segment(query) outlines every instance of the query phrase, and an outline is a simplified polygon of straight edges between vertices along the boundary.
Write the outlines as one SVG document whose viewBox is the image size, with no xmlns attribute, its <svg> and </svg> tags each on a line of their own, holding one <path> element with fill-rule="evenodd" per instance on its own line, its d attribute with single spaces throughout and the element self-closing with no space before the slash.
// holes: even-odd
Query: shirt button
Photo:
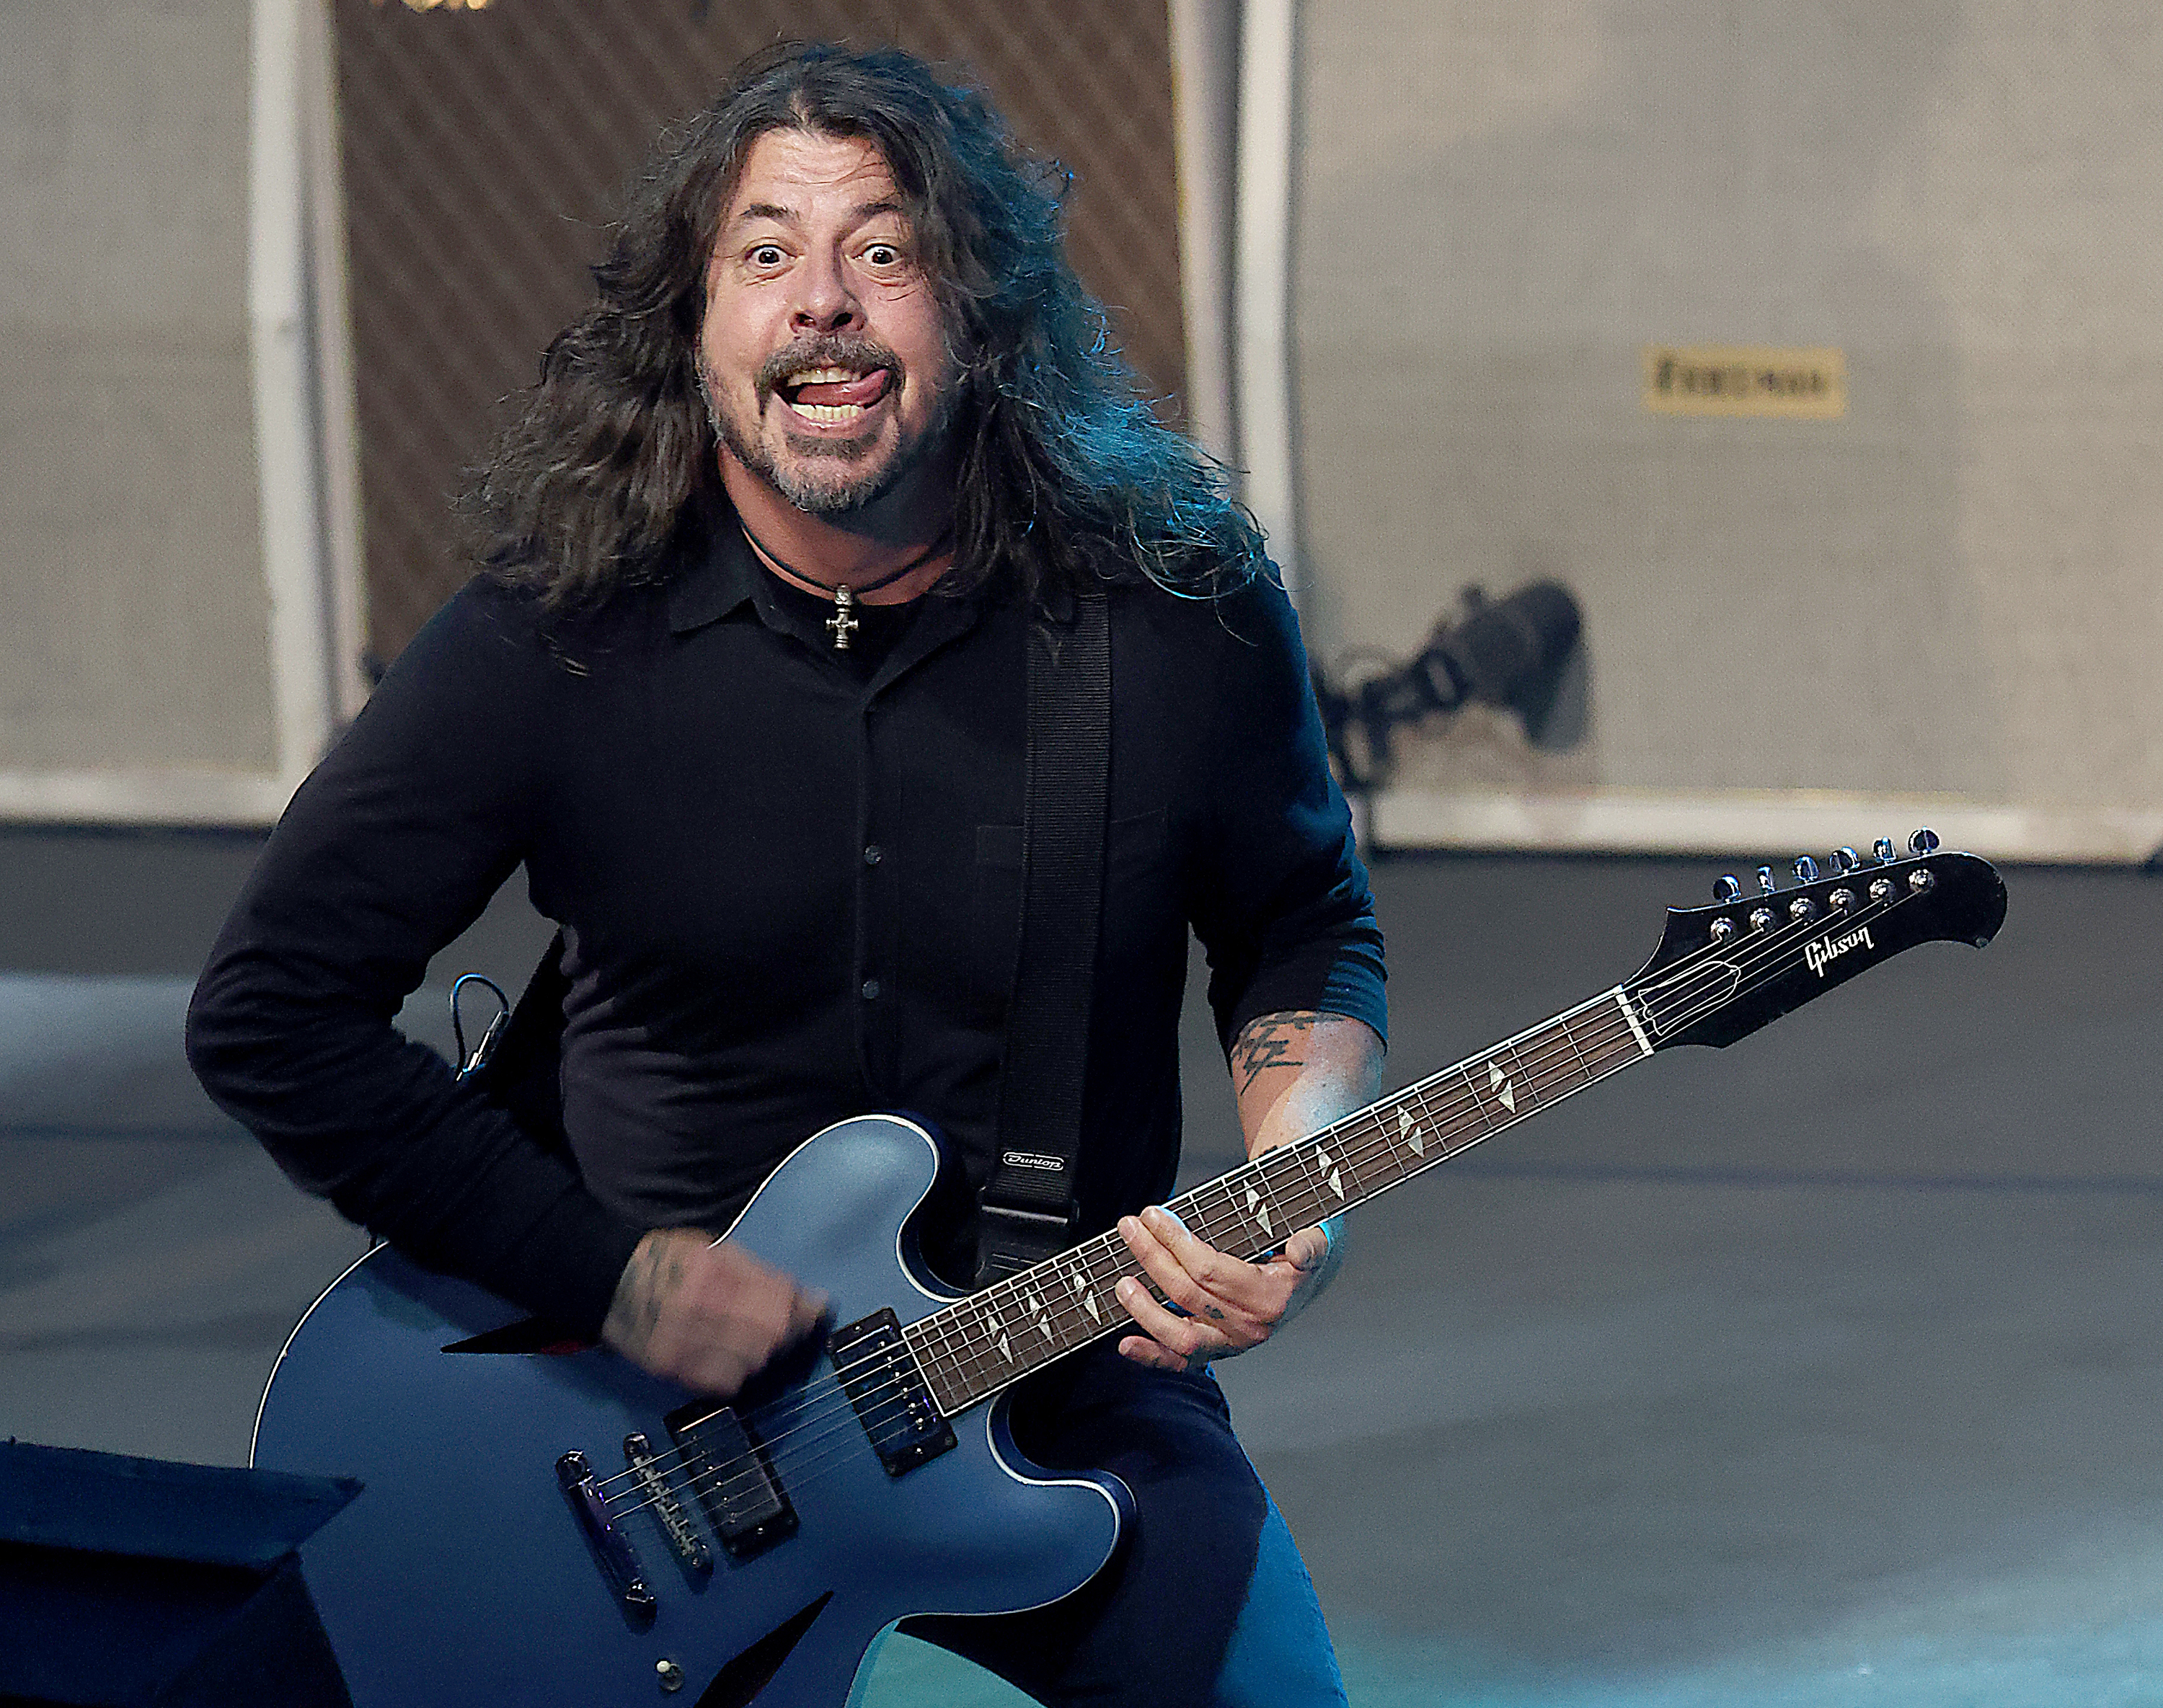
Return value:
<svg viewBox="0 0 2163 1708">
<path fill-rule="evenodd" d="M 867 846 L 863 850 L 862 857 L 865 864 L 868 866 L 877 866 L 882 858 L 882 849 L 876 843 Z"/>
<path fill-rule="evenodd" d="M 881 983 L 877 978 L 865 980 L 861 987 L 862 997 L 867 1000 L 875 1000 L 881 995 Z"/>
</svg>

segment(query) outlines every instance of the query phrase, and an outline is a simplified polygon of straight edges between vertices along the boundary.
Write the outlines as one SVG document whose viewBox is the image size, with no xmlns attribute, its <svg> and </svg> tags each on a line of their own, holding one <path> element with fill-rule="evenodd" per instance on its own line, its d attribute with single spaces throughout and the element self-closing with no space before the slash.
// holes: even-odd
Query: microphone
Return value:
<svg viewBox="0 0 2163 1708">
<path fill-rule="evenodd" d="M 1527 720 L 1541 716 L 1552 699 L 1558 676 L 1582 635 L 1581 610 L 1573 594 L 1559 582 L 1542 579 L 1490 602 L 1477 585 L 1464 589 L 1460 618 L 1438 620 L 1422 652 L 1403 664 L 1380 671 L 1351 688 L 1338 686 L 1317 661 L 1310 668 L 1331 754 L 1346 789 L 1364 792 L 1380 785 L 1391 762 L 1393 731 L 1434 712 L 1453 710 L 1469 699 L 1511 710 Z"/>
</svg>

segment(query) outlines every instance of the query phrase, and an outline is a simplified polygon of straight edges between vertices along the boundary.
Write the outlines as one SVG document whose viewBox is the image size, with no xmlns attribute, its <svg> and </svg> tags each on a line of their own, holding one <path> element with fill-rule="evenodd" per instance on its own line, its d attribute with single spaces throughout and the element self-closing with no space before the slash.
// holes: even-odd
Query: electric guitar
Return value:
<svg viewBox="0 0 2163 1708">
<path fill-rule="evenodd" d="M 636 1708 L 681 1695 L 704 1708 L 830 1708 L 846 1701 L 879 1635 L 913 1614 L 1008 1612 L 1045 1604 L 1080 1588 L 1113 1553 L 1130 1501 L 1116 1477 L 1045 1474 L 1015 1450 L 1000 1396 L 1017 1379 L 1129 1324 L 1113 1287 L 1137 1268 L 1116 1234 L 1101 1235 L 980 1292 L 961 1296 L 936 1282 L 914 1255 L 910 1224 L 940 1165 L 934 1137 L 909 1119 L 872 1114 L 809 1138 L 768 1177 L 726 1237 L 830 1296 L 837 1328 L 729 1406 L 655 1380 L 605 1349 L 570 1343 L 480 1288 L 424 1271 L 386 1247 L 372 1251 L 315 1302 L 280 1355 L 259 1412 L 252 1458 L 259 1467 L 361 1477 L 367 1493 L 302 1548 L 305 1574 L 358 1708 L 549 1703 Z M 1948 939 L 1988 944 L 2004 916 L 2004 887 L 1991 866 L 1917 832 L 1904 858 L 1883 841 L 1869 862 L 1840 850 L 1827 877 L 1799 860 L 1797 888 L 1747 898 L 1726 878 L 1713 906 L 1670 911 L 1658 949 L 1637 976 L 1547 1021 L 1186 1193 L 1171 1207 L 1209 1244 L 1249 1259 L 1274 1250 L 1291 1231 L 1360 1203 L 1635 1062 L 1680 1044 L 1727 1045 L 1914 944 Z"/>
</svg>

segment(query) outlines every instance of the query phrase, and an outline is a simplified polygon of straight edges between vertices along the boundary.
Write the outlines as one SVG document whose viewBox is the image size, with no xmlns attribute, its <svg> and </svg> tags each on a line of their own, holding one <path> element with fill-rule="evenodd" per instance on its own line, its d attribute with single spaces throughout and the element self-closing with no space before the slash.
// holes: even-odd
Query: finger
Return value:
<svg viewBox="0 0 2163 1708">
<path fill-rule="evenodd" d="M 1236 1289 L 1253 1266 L 1211 1245 L 1191 1233 L 1177 1216 L 1161 1206 L 1147 1207 L 1139 1218 L 1144 1229 L 1201 1284 L 1214 1291 L 1224 1287 Z"/>
<path fill-rule="evenodd" d="M 1180 1264 L 1183 1271 L 1224 1308 L 1207 1312 L 1224 1321 L 1243 1317 L 1258 1330 L 1280 1319 L 1287 1304 L 1292 1284 L 1266 1262 L 1249 1262 L 1233 1256 L 1192 1234 L 1176 1216 L 1163 1207 L 1145 1208 L 1140 1218 L 1143 1226 Z M 1197 1308 L 1183 1297 L 1178 1299 L 1183 1308 Z"/>
<path fill-rule="evenodd" d="M 1216 1355 L 1233 1349 L 1235 1343 L 1219 1326 L 1194 1317 L 1177 1315 L 1158 1302 L 1138 1280 L 1129 1276 L 1121 1281 L 1115 1292 L 1121 1304 L 1155 1342 L 1183 1360 Z"/>
<path fill-rule="evenodd" d="M 1233 1321 L 1244 1312 L 1234 1309 L 1233 1304 L 1212 1291 L 1139 1218 L 1123 1218 L 1118 1226 L 1131 1250 L 1167 1300 L 1191 1316 L 1220 1323 Z"/>
<path fill-rule="evenodd" d="M 1189 1360 L 1155 1341 L 1141 1336 L 1131 1336 L 1120 1340 L 1118 1351 L 1132 1360 L 1150 1367 L 1171 1371 L 1183 1371 L 1188 1367 Z"/>
<path fill-rule="evenodd" d="M 1320 1226 L 1311 1226 L 1298 1231 L 1287 1240 L 1279 1256 L 1303 1276 L 1319 1269 L 1327 1259 L 1331 1247 L 1328 1237 Z"/>
</svg>

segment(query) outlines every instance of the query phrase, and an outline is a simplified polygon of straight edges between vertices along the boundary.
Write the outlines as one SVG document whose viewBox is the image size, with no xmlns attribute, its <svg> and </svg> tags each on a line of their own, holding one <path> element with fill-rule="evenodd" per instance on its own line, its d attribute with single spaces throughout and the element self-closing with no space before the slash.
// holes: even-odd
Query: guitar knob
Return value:
<svg viewBox="0 0 2163 1708">
<path fill-rule="evenodd" d="M 1757 870 L 1757 876 L 1762 894 L 1769 895 L 1774 893 L 1775 888 L 1772 867 L 1762 866 Z"/>
<path fill-rule="evenodd" d="M 1892 863 L 1895 857 L 1894 843 L 1888 838 L 1879 838 L 1873 843 L 1873 854 L 1878 862 L 1882 865 Z"/>
<path fill-rule="evenodd" d="M 1933 888 L 1935 882 L 1935 874 L 1927 868 L 1919 868 L 1909 872 L 1909 885 L 1911 891 L 1917 894 L 1925 893 Z"/>
<path fill-rule="evenodd" d="M 1761 932 L 1769 930 L 1774 922 L 1774 917 L 1769 909 L 1760 908 L 1751 912 L 1748 917 L 1752 930 Z"/>
<path fill-rule="evenodd" d="M 1836 911 L 1842 913 L 1852 910 L 1856 899 L 1852 892 L 1846 888 L 1841 888 L 1834 890 L 1828 898 L 1830 906 Z"/>
<path fill-rule="evenodd" d="M 1737 928 L 1732 919 L 1723 916 L 1714 919 L 1710 928 L 1710 940 L 1715 943 L 1724 943 L 1736 935 Z"/>
<path fill-rule="evenodd" d="M 1882 906 L 1888 903 L 1893 893 L 1893 886 L 1889 879 L 1881 878 L 1872 882 L 1867 891 L 1872 901 Z"/>
<path fill-rule="evenodd" d="M 1909 840 L 1909 849 L 1915 855 L 1926 855 L 1940 847 L 1940 840 L 1935 832 L 1925 826 L 1914 830 Z"/>
<path fill-rule="evenodd" d="M 1794 864 L 1794 875 L 1800 883 L 1808 883 L 1815 882 L 1820 873 L 1815 859 L 1808 856 L 1798 857 Z"/>
<path fill-rule="evenodd" d="M 1712 890 L 1713 899 L 1716 904 L 1726 905 L 1738 899 L 1741 893 L 1741 887 L 1737 878 L 1732 874 L 1726 874 L 1715 880 Z"/>
<path fill-rule="evenodd" d="M 1808 897 L 1798 896 L 1790 903 L 1789 911 L 1790 919 L 1799 924 L 1815 915 L 1816 909 L 1815 903 Z"/>
<path fill-rule="evenodd" d="M 1831 863 L 1836 875 L 1844 876 L 1854 871 L 1861 863 L 1856 851 L 1851 846 L 1843 846 L 1832 851 Z"/>
</svg>

